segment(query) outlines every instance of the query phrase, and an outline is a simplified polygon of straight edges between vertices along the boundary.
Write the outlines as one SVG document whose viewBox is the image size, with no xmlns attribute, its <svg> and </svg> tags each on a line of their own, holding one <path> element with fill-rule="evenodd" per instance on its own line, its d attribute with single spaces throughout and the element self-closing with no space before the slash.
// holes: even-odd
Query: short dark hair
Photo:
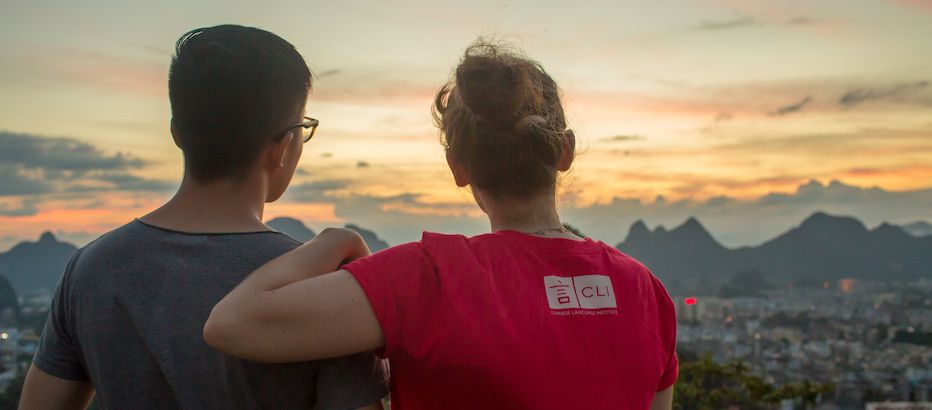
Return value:
<svg viewBox="0 0 932 410">
<path fill-rule="evenodd" d="M 280 132 L 297 120 L 311 86 L 311 73 L 304 60 L 295 47 L 277 35 L 257 28 L 234 25 L 222 25 L 191 30 L 177 41 L 170 66 L 168 83 L 173 125 L 183 152 L 186 174 L 198 181 L 205 182 L 227 178 L 237 179 L 244 176 L 254 164 L 263 148 Z"/>
</svg>

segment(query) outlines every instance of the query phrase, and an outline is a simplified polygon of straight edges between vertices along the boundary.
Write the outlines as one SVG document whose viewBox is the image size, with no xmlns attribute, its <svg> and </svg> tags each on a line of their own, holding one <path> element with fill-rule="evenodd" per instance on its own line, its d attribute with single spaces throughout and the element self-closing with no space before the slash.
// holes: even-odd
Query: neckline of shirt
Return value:
<svg viewBox="0 0 932 410">
<path fill-rule="evenodd" d="M 282 234 L 281 232 L 273 230 L 247 231 L 235 232 L 198 232 L 182 231 L 155 225 L 145 222 L 138 218 L 134 218 L 134 221 L 146 227 L 170 233 L 182 235 L 195 236 L 217 236 L 240 235 L 265 234 L 266 233 Z"/>
<path fill-rule="evenodd" d="M 557 251 L 579 253 L 597 253 L 602 251 L 601 246 L 596 246 L 598 243 L 587 237 L 582 240 L 577 240 L 566 238 L 543 237 L 508 229 L 504 229 L 492 233 L 489 235 L 496 235 L 515 240 L 533 248 L 551 251 Z"/>
</svg>

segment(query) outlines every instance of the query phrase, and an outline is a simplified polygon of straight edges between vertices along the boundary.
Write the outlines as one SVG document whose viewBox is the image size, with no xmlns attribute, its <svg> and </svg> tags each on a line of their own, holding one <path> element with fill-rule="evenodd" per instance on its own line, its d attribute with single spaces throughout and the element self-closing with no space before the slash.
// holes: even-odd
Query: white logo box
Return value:
<svg viewBox="0 0 932 410">
<path fill-rule="evenodd" d="M 618 308 L 610 276 L 603 275 L 584 275 L 575 277 L 545 276 L 544 278 L 546 295 L 551 309 L 595 309 Z"/>
</svg>

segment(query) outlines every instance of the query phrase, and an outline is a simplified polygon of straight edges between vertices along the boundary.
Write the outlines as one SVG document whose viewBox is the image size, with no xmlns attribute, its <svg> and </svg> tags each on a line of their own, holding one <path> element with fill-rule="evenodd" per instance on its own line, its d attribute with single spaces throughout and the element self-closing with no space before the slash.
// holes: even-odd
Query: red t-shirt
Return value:
<svg viewBox="0 0 932 410">
<path fill-rule="evenodd" d="M 670 387 L 679 375 L 675 351 L 676 323 L 673 302 L 658 279 L 636 260 L 601 242 L 537 237 L 509 230 L 468 238 L 460 235 L 424 234 L 421 241 L 394 247 L 344 266 L 361 285 L 380 323 L 386 344 L 377 354 L 390 360 L 392 409 L 648 409 L 656 392 Z"/>
</svg>

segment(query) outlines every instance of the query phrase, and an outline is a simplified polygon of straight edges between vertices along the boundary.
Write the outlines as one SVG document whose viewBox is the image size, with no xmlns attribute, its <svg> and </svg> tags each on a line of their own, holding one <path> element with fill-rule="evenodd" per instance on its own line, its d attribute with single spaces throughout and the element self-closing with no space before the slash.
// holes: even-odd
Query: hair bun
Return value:
<svg viewBox="0 0 932 410">
<path fill-rule="evenodd" d="M 531 135 L 536 132 L 541 133 L 540 131 L 547 129 L 548 124 L 547 119 L 539 115 L 527 115 L 516 122 L 513 129 L 514 134 L 521 137 Z"/>
<path fill-rule="evenodd" d="M 456 71 L 456 87 L 464 103 L 479 119 L 499 128 L 512 128 L 529 106 L 533 105 L 535 92 L 539 95 L 538 87 L 534 86 L 532 78 L 525 68 L 517 61 L 513 62 L 499 57 L 482 55 L 467 55 Z"/>
<path fill-rule="evenodd" d="M 451 80 L 442 86 L 435 97 L 432 112 L 448 155 L 468 173 L 471 186 L 495 197 L 525 198 L 553 190 L 567 144 L 566 121 L 557 85 L 540 64 L 508 46 L 496 44 L 481 38 L 467 48 Z M 571 156 L 576 145 L 569 144 Z"/>
</svg>

